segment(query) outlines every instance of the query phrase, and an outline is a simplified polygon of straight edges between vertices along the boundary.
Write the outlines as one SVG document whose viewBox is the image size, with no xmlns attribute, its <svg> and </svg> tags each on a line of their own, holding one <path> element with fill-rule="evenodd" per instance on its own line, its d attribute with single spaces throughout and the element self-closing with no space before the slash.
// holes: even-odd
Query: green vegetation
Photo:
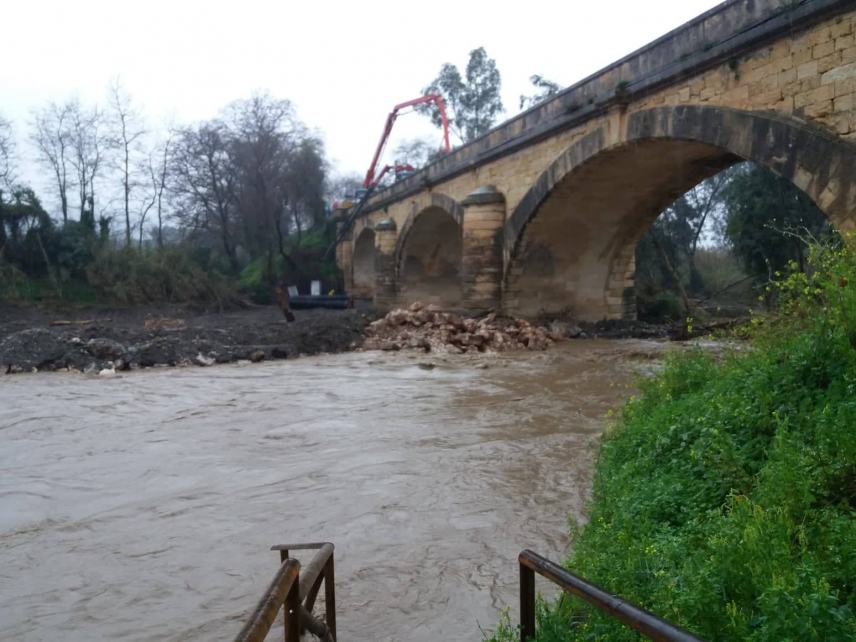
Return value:
<svg viewBox="0 0 856 642">
<path fill-rule="evenodd" d="M 776 317 L 755 322 L 751 347 L 720 359 L 700 351 L 674 356 L 660 374 L 641 383 L 641 394 L 627 403 L 616 425 L 606 434 L 597 467 L 589 524 L 575 532 L 574 552 L 567 561 L 568 568 L 708 640 L 856 640 L 856 284 L 856 251 L 839 246 L 816 246 L 807 256 L 807 274 L 791 262 L 790 275 L 776 286 L 780 308 Z M 567 597 L 540 609 L 539 640 L 634 640 L 638 637 L 621 624 Z M 516 630 L 506 619 L 493 636 L 498 641 L 516 639 Z"/>
<path fill-rule="evenodd" d="M 488 132 L 503 109 L 500 93 L 501 87 L 501 77 L 495 61 L 489 57 L 482 46 L 470 52 L 467 66 L 463 73 L 454 65 L 450 63 L 443 64 L 438 75 L 429 85 L 422 89 L 421 94 L 441 94 L 444 98 L 448 115 L 449 130 L 465 144 Z M 417 105 L 416 111 L 429 116 L 436 127 L 440 127 L 442 122 L 438 111 L 433 106 Z"/>
<path fill-rule="evenodd" d="M 235 301 L 241 284 L 252 298 L 266 302 L 280 280 L 307 291 L 310 280 L 321 279 L 326 289 L 342 287 L 333 256 L 324 256 L 333 236 L 325 192 L 329 185 L 328 167 L 320 138 L 299 121 L 290 102 L 263 93 L 229 104 L 216 119 L 173 129 L 160 139 L 150 136 L 141 116 L 118 82 L 113 84 L 108 109 L 84 106 L 76 98 L 61 104 L 49 103 L 35 114 L 31 134 L 36 159 L 50 179 L 56 211 L 50 213 L 34 190 L 17 178 L 14 134 L 9 122 L 0 117 L 0 299 L 22 302 L 54 302 L 123 304 L 188 303 L 223 306 Z"/>
<path fill-rule="evenodd" d="M 836 235 L 823 214 L 807 196 L 790 182 L 753 163 L 740 163 L 706 180 L 684 194 L 663 211 L 637 246 L 635 255 L 637 308 L 640 320 L 657 322 L 688 317 L 703 317 L 711 309 L 738 315 L 756 307 L 758 294 L 767 294 L 766 285 L 791 261 L 795 261 L 802 272 L 806 269 L 806 239 L 825 240 Z M 769 309 L 774 301 L 766 295 L 763 300 Z"/>
</svg>

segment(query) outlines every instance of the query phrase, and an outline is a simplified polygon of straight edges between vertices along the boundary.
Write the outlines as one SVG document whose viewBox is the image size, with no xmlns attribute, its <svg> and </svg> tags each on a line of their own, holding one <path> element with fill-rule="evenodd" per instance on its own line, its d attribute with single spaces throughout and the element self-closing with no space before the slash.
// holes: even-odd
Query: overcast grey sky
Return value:
<svg viewBox="0 0 856 642">
<path fill-rule="evenodd" d="M 300 118 L 322 134 L 335 171 L 364 173 L 388 112 L 394 104 L 414 97 L 435 77 L 443 61 L 465 66 L 469 50 L 483 45 L 501 70 L 506 117 L 516 114 L 520 93 L 530 93 L 529 76 L 536 73 L 568 86 L 717 4 L 712 0 L 647 0 L 487 2 L 467 0 L 327 2 L 314 1 L 212 0 L 77 0 L 7 0 L 4 7 L 3 63 L 0 67 L 0 113 L 12 121 L 22 148 L 29 126 L 31 109 L 77 95 L 84 103 L 105 102 L 107 83 L 116 75 L 146 114 L 151 128 L 158 128 L 170 117 L 180 124 L 213 117 L 226 104 L 260 89 L 293 101 Z M 440 137 L 427 121 L 415 114 L 399 120 L 394 139 L 424 135 Z"/>
</svg>

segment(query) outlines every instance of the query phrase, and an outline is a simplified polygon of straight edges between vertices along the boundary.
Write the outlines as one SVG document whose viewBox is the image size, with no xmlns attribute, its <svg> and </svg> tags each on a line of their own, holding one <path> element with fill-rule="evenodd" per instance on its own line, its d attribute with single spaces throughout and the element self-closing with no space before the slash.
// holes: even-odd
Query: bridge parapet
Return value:
<svg viewBox="0 0 856 642">
<path fill-rule="evenodd" d="M 730 0 L 717 6 L 632 53 L 563 90 L 553 98 L 531 108 L 497 126 L 482 137 L 456 149 L 450 154 L 375 195 L 365 210 L 366 214 L 479 167 L 606 113 L 611 107 L 625 105 L 660 89 L 722 64 L 730 62 L 798 29 L 805 29 L 852 6 L 852 0 Z"/>
</svg>

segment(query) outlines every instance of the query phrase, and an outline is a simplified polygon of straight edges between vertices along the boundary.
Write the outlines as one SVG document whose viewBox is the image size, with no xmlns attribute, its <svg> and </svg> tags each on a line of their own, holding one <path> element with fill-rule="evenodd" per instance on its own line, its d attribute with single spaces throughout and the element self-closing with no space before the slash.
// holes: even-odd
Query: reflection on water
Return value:
<svg viewBox="0 0 856 642">
<path fill-rule="evenodd" d="M 113 380 L 53 374 L 4 377 L 0 387 L 0 639 L 55 640 L 200 640 L 232 638 L 272 577 L 279 558 L 267 549 L 274 543 L 326 540 L 336 543 L 338 622 L 342 640 L 481 640 L 479 626 L 491 627 L 503 605 L 517 603 L 516 555 L 523 546 L 560 559 L 567 548 L 567 517 L 580 515 L 587 497 L 591 465 L 606 411 L 626 396 L 638 354 L 660 350 L 654 342 L 567 342 L 546 353 L 457 358 L 378 353 L 359 353 L 246 366 L 133 372 Z"/>
</svg>

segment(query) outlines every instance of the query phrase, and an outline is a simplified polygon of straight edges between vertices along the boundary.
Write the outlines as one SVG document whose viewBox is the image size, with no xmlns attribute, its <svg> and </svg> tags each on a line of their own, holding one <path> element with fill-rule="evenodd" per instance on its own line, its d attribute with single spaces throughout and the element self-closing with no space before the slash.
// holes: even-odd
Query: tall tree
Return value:
<svg viewBox="0 0 856 642">
<path fill-rule="evenodd" d="M 742 260 L 747 270 L 760 281 L 772 278 L 776 272 L 784 269 L 790 261 L 795 261 L 801 271 L 806 267 L 806 238 L 826 238 L 833 234 L 833 229 L 823 214 L 809 197 L 787 180 L 758 165 L 747 163 L 738 167 L 723 192 L 727 213 L 725 234 L 734 251 Z"/>
<path fill-rule="evenodd" d="M 394 151 L 394 156 L 396 164 L 408 164 L 418 169 L 427 165 L 445 154 L 444 150 L 429 140 L 420 138 L 402 140 L 397 146 Z"/>
<path fill-rule="evenodd" d="M 281 179 L 287 214 L 287 221 L 293 226 L 299 245 L 304 229 L 316 227 L 322 224 L 325 213 L 324 195 L 325 191 L 326 169 L 322 144 L 316 137 L 304 136 L 291 149 L 288 156 L 288 165 Z"/>
<path fill-rule="evenodd" d="M 673 291 L 680 297 L 685 316 L 691 312 L 689 292 L 698 293 L 704 290 L 704 285 L 695 264 L 696 254 L 705 229 L 710 229 L 714 217 L 722 211 L 723 189 L 729 178 L 729 172 L 725 171 L 703 181 L 679 197 L 660 214 L 636 248 L 636 272 L 637 290 L 643 299 L 647 298 L 664 289 Z"/>
<path fill-rule="evenodd" d="M 131 193 L 136 181 L 131 174 L 137 163 L 135 159 L 140 153 L 139 141 L 145 135 L 145 129 L 142 123 L 142 117 L 134 107 L 130 96 L 122 86 L 118 78 L 109 85 L 109 104 L 111 120 L 111 145 L 117 152 L 117 163 L 121 179 L 124 207 L 126 245 L 130 247 L 132 226 L 131 219 Z"/>
<path fill-rule="evenodd" d="M 157 217 L 156 238 L 159 249 L 165 245 L 163 236 L 165 203 L 174 133 L 171 127 L 164 138 L 153 147 L 148 156 L 148 172 L 151 183 L 151 188 L 154 195 L 155 212 Z"/>
<path fill-rule="evenodd" d="M 212 121 L 178 131 L 171 160 L 171 169 L 169 175 L 173 196 L 177 202 L 178 220 L 192 233 L 207 233 L 217 239 L 234 273 L 240 270 L 237 249 L 237 229 L 238 225 L 237 206 L 237 180 L 232 168 L 228 148 L 228 132 L 221 121 Z"/>
<path fill-rule="evenodd" d="M 519 101 L 519 107 L 521 110 L 531 108 L 538 104 L 559 93 L 561 88 L 559 84 L 552 81 L 538 74 L 530 76 L 531 83 L 536 90 L 536 93 L 529 95 L 521 95 Z"/>
<path fill-rule="evenodd" d="M 0 188 L 10 185 L 14 181 L 13 172 L 14 142 L 12 127 L 9 121 L 0 116 Z"/>
<path fill-rule="evenodd" d="M 242 234 L 248 250 L 255 255 L 267 253 L 270 258 L 279 251 L 275 234 L 278 222 L 283 217 L 286 198 L 281 180 L 288 168 L 290 147 L 300 135 L 291 104 L 287 101 L 277 100 L 265 94 L 260 94 L 245 100 L 235 102 L 227 108 L 226 119 L 229 129 L 229 149 L 238 187 L 237 194 L 238 215 L 242 225 Z"/>
<path fill-rule="evenodd" d="M 76 100 L 72 100 L 67 105 L 68 141 L 70 152 L 69 162 L 75 171 L 80 203 L 79 212 L 81 219 L 90 214 L 94 222 L 95 194 L 95 181 L 102 169 L 104 148 L 104 138 L 102 125 L 103 115 L 97 107 L 85 108 Z"/>
<path fill-rule="evenodd" d="M 34 113 L 34 118 L 31 138 L 37 150 L 39 162 L 48 168 L 53 175 L 60 205 L 63 222 L 67 222 L 69 210 L 68 203 L 68 197 L 70 154 L 71 143 L 70 138 L 71 103 L 61 105 L 51 102 L 43 109 Z"/>
<path fill-rule="evenodd" d="M 428 86 L 423 89 L 423 93 L 438 93 L 443 96 L 450 113 L 450 129 L 462 142 L 467 143 L 484 134 L 490 129 L 503 108 L 500 95 L 501 83 L 500 73 L 494 60 L 489 57 L 482 46 L 470 52 L 468 64 L 463 76 L 456 66 L 449 63 L 443 64 L 438 75 Z M 442 126 L 440 115 L 431 105 L 417 106 L 417 111 L 430 116 L 436 126 Z"/>
</svg>

